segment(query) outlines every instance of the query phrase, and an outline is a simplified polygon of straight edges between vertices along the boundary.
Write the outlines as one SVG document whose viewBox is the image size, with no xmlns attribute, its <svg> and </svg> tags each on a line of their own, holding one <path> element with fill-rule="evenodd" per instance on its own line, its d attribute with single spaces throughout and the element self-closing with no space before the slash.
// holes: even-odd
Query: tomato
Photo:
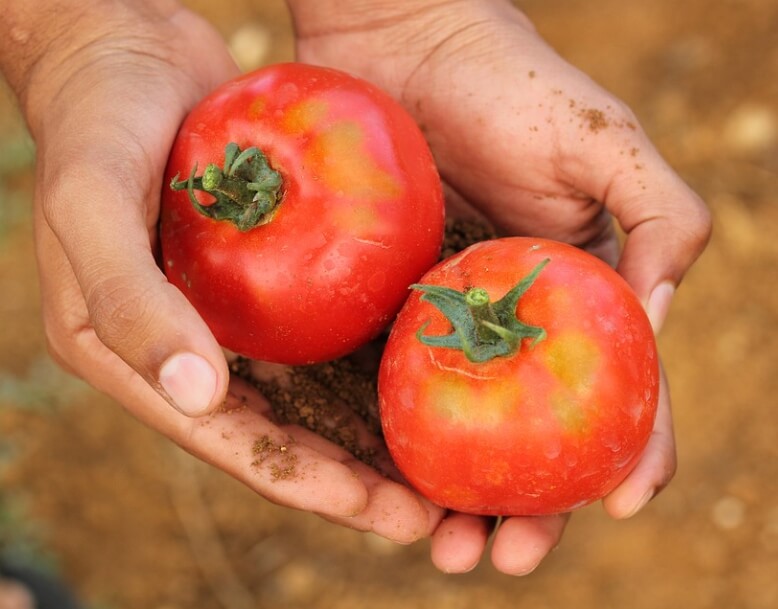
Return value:
<svg viewBox="0 0 778 609">
<path fill-rule="evenodd" d="M 488 515 L 538 515 L 568 512 L 605 496 L 626 477 L 644 450 L 654 423 L 659 391 L 658 357 L 651 326 L 634 292 L 612 268 L 579 248 L 546 240 L 514 237 L 478 243 L 434 267 L 423 278 L 399 314 L 383 354 L 379 375 L 379 407 L 386 443 L 397 466 L 413 487 L 437 504 L 461 512 Z"/>
<path fill-rule="evenodd" d="M 366 82 L 334 70 L 292 63 L 261 69 L 222 85 L 194 108 L 182 124 L 171 151 L 166 174 L 171 187 L 163 189 L 160 231 L 163 266 L 168 278 L 191 301 L 223 347 L 251 358 L 287 364 L 315 363 L 345 355 L 373 338 L 391 321 L 407 297 L 407 287 L 437 261 L 443 234 L 443 197 L 439 176 L 421 131 L 404 109 L 385 93 Z"/>
</svg>

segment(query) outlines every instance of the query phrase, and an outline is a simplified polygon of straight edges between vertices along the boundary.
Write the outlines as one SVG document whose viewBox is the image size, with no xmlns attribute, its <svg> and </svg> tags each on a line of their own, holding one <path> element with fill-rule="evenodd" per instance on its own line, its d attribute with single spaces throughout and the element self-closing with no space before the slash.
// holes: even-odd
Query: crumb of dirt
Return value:
<svg viewBox="0 0 778 609">
<path fill-rule="evenodd" d="M 592 108 L 583 109 L 579 112 L 579 116 L 584 120 L 588 128 L 591 132 L 596 133 L 608 127 L 609 123 L 603 111 Z"/>
<path fill-rule="evenodd" d="M 240 378 L 250 378 L 250 360 L 239 356 L 229 363 L 230 372 Z"/>
<path fill-rule="evenodd" d="M 299 425 L 342 447 L 358 459 L 369 465 L 375 465 L 377 454 L 375 448 L 363 446 L 361 442 L 365 435 L 365 429 L 373 436 L 381 436 L 381 427 L 378 410 L 376 364 L 370 368 L 354 356 L 319 364 L 284 368 L 283 374 L 260 378 L 253 374 L 250 360 L 239 357 L 230 364 L 231 372 L 256 387 L 269 401 L 275 417 L 279 423 Z M 446 258 L 477 242 L 494 238 L 496 234 L 492 228 L 476 220 L 448 218 L 446 222 L 445 237 L 440 259 Z M 283 455 L 281 463 L 274 463 L 271 468 L 274 479 L 284 479 L 293 475 L 295 462 L 283 460 L 292 455 L 275 444 L 269 437 L 263 436 L 254 444 L 257 466 L 270 456 Z M 381 341 L 376 341 L 375 362 L 380 358 Z"/>
<path fill-rule="evenodd" d="M 298 461 L 298 456 L 289 449 L 289 445 L 295 443 L 291 437 L 287 440 L 287 444 L 279 444 L 275 442 L 266 434 L 257 439 L 252 447 L 252 453 L 258 458 L 251 464 L 257 467 L 263 464 L 267 459 L 277 457 L 279 458 L 269 465 L 270 467 L 271 476 L 274 481 L 289 479 L 297 476 L 296 466 Z"/>
</svg>

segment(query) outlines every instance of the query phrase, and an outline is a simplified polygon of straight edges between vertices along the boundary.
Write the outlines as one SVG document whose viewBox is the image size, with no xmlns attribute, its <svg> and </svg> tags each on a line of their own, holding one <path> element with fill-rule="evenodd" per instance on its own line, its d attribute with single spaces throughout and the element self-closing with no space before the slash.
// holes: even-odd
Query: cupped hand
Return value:
<svg viewBox="0 0 778 609">
<path fill-rule="evenodd" d="M 546 237 L 571 243 L 599 255 L 617 268 L 642 300 L 656 332 L 661 327 L 676 286 L 706 245 L 711 223 L 704 204 L 663 160 L 627 106 L 559 57 L 539 36 L 524 15 L 504 0 L 375 3 L 374 10 L 329 19 L 306 0 L 293 0 L 293 8 L 300 60 L 341 68 L 375 82 L 404 103 L 424 129 L 453 203 L 472 207 L 503 233 Z M 607 512 L 618 519 L 633 515 L 670 481 L 675 470 L 675 448 L 667 383 L 662 374 L 662 388 L 654 432 L 639 464 L 624 482 L 603 501 Z M 495 535 L 490 558 L 498 570 L 513 574 L 529 573 L 559 541 L 568 517 L 504 518 Z M 496 522 L 462 514 L 449 514 L 433 533 L 432 558 L 443 571 L 464 572 L 479 562 Z M 626 235 L 622 248 L 619 244 L 613 219 Z"/>
<path fill-rule="evenodd" d="M 182 118 L 201 97 L 238 72 L 219 34 L 198 16 L 174 6 L 163 11 L 161 3 L 93 3 L 90 10 L 79 10 L 66 33 L 52 39 L 19 95 L 37 150 L 35 225 L 44 320 L 50 352 L 64 367 L 122 403 L 136 417 L 198 457 L 222 469 L 276 503 L 316 513 L 350 527 L 374 532 L 405 543 L 426 535 L 440 512 L 406 488 L 355 461 L 348 453 L 294 426 L 281 427 L 270 420 L 268 404 L 252 388 L 231 379 L 224 355 L 207 327 L 180 292 L 167 282 L 156 261 L 159 200 L 168 152 Z M 287 470 L 291 458 L 295 475 L 278 475 Z"/>
</svg>

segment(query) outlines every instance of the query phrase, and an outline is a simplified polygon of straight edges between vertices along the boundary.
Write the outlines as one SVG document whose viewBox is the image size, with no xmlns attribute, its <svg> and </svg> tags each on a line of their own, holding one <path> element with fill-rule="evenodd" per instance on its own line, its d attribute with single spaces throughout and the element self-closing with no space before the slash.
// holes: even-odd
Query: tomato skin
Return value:
<svg viewBox="0 0 778 609">
<path fill-rule="evenodd" d="M 652 328 L 637 298 L 623 279 L 602 261 L 572 246 L 539 239 L 515 237 L 479 243 L 432 268 L 421 280 L 422 284 L 443 285 L 462 291 L 475 286 L 486 289 L 494 303 L 546 258 L 551 259 L 516 306 L 518 320 L 546 329 L 547 337 L 531 347 L 526 338 L 518 353 L 472 364 L 460 350 L 423 345 L 415 334 L 428 321 L 424 335 L 446 335 L 452 330 L 449 322 L 437 308 L 413 293 L 398 316 L 385 349 L 379 374 L 379 405 L 385 439 L 395 463 L 412 486 L 438 505 L 461 512 L 488 515 L 543 515 L 571 511 L 605 496 L 627 476 L 644 450 L 653 427 L 659 393 L 659 364 Z"/>
<path fill-rule="evenodd" d="M 264 68 L 224 84 L 195 107 L 182 124 L 169 158 L 166 181 L 189 175 L 194 165 L 223 164 L 226 144 L 234 142 L 243 149 L 256 145 L 283 179 L 282 199 L 270 221 L 243 233 L 232 224 L 208 218 L 193 208 L 186 191 L 163 190 L 160 231 L 163 265 L 169 281 L 178 287 L 196 308 L 223 347 L 252 358 L 287 364 L 307 364 L 343 356 L 373 338 L 392 320 L 407 296 L 407 287 L 436 262 L 443 236 L 443 195 L 439 177 L 425 139 L 411 117 L 385 93 L 367 83 L 338 71 L 291 62 Z M 196 192 L 197 201 L 206 206 L 213 200 L 209 194 Z"/>
</svg>

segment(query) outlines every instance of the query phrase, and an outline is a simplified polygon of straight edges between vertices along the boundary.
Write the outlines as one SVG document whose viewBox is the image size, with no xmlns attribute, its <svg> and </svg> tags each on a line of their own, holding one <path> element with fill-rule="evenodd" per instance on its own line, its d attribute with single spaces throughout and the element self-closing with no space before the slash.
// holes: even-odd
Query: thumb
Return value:
<svg viewBox="0 0 778 609">
<path fill-rule="evenodd" d="M 90 325 L 102 343 L 131 367 L 176 409 L 189 416 L 205 415 L 221 404 L 226 393 L 229 375 L 222 351 L 208 328 L 184 296 L 165 279 L 152 254 L 159 197 L 157 183 L 127 176 L 127 158 L 112 160 L 108 154 L 99 159 L 91 158 L 90 162 L 60 163 L 47 171 L 44 161 L 39 183 L 43 186 L 37 196 L 42 219 L 51 237 L 55 237 L 66 256 L 82 295 Z M 84 375 L 77 361 L 71 366 Z M 136 185 L 149 184 L 146 189 Z"/>
</svg>

